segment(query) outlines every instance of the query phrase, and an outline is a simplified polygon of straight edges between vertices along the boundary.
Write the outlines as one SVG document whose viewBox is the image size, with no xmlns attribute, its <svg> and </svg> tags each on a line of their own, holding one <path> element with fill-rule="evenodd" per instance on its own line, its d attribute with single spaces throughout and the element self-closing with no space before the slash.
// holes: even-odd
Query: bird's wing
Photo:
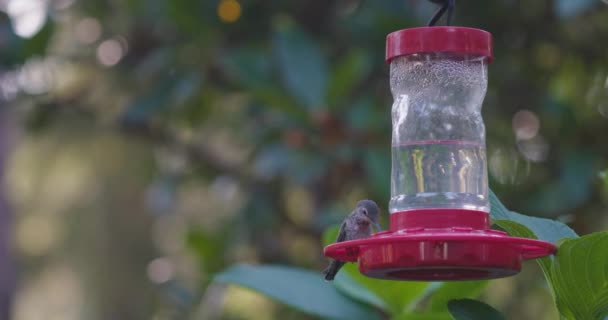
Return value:
<svg viewBox="0 0 608 320">
<path fill-rule="evenodd" d="M 346 221 L 344 221 L 341 225 L 339 231 L 336 241 L 337 242 L 342 242 L 346 240 Z"/>
</svg>

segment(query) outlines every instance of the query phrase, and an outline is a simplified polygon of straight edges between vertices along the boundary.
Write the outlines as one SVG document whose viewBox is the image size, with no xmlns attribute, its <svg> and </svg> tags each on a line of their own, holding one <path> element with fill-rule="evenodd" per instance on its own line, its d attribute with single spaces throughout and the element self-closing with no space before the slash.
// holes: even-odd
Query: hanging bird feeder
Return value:
<svg viewBox="0 0 608 320">
<path fill-rule="evenodd" d="M 386 60 L 390 65 L 390 83 L 394 101 L 392 108 L 392 161 L 390 213 L 390 229 L 373 235 L 366 239 L 341 242 L 327 246 L 324 251 L 326 256 L 342 261 L 357 262 L 361 273 L 367 276 L 381 279 L 434 281 L 490 279 L 510 276 L 519 273 L 523 260 L 539 258 L 554 253 L 556 248 L 552 243 L 532 239 L 513 237 L 504 232 L 490 229 L 489 213 L 490 208 L 485 141 L 485 130 L 481 110 L 487 87 L 487 67 L 492 61 L 492 35 L 484 30 L 461 27 L 437 27 L 432 26 L 395 31 L 387 36 Z"/>
</svg>

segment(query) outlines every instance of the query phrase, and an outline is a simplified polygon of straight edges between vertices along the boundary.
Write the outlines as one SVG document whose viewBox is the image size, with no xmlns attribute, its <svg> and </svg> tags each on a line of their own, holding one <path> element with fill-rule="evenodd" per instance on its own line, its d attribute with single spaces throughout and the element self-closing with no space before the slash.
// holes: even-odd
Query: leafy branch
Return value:
<svg viewBox="0 0 608 320">
<path fill-rule="evenodd" d="M 361 318 L 371 319 L 385 314 L 400 320 L 447 319 L 465 320 L 488 319 L 505 319 L 500 313 L 484 303 L 470 299 L 478 296 L 488 281 L 431 283 L 427 282 L 403 282 L 371 279 L 361 275 L 353 264 L 348 264 L 335 280 L 335 287 L 322 282 L 318 274 L 295 268 L 272 266 L 235 266 L 218 275 L 215 281 L 243 285 L 310 314 L 338 319 Z M 559 251 L 555 257 L 547 257 L 536 260 L 544 273 L 560 314 L 566 319 L 603 319 L 608 313 L 608 258 L 604 250 L 608 245 L 608 232 L 597 233 L 580 237 L 566 225 L 552 220 L 526 216 L 510 211 L 491 193 L 491 216 L 496 224 L 514 236 L 539 239 L 559 244 Z M 331 228 L 325 233 L 324 240 L 328 244 L 335 238 L 336 228 Z M 335 303 L 325 304 L 327 298 L 336 294 L 340 294 Z M 322 297 L 324 303 L 310 303 L 311 296 Z M 370 314 L 369 306 L 378 311 L 377 315 Z M 280 293 L 289 290 L 290 294 Z"/>
</svg>

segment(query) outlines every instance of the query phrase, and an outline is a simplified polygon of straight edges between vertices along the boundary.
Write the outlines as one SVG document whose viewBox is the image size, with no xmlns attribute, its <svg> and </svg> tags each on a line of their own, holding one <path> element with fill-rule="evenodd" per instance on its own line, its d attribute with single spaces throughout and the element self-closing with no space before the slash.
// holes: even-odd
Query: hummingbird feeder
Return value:
<svg viewBox="0 0 608 320">
<path fill-rule="evenodd" d="M 326 256 L 343 261 L 358 262 L 360 272 L 367 276 L 384 279 L 434 281 L 487 279 L 511 276 L 519 272 L 523 260 L 539 258 L 554 253 L 556 248 L 552 243 L 532 239 L 513 237 L 504 232 L 490 229 L 489 213 L 490 209 L 484 126 L 481 110 L 487 87 L 487 67 L 493 60 L 491 34 L 479 29 L 446 26 L 440 27 L 430 26 L 397 31 L 387 35 L 386 60 L 390 65 L 390 83 L 394 101 L 392 108 L 392 161 L 390 213 L 390 229 L 365 239 L 340 242 L 327 246 L 324 251 Z"/>
</svg>

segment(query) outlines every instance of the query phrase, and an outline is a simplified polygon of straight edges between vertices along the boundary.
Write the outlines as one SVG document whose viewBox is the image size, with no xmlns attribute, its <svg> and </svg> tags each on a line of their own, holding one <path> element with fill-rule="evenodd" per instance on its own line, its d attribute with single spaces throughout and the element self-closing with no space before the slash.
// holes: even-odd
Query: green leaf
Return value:
<svg viewBox="0 0 608 320">
<path fill-rule="evenodd" d="M 310 110 L 319 108 L 324 105 L 327 91 L 328 69 L 327 58 L 322 52 L 317 43 L 308 35 L 294 25 L 289 25 L 281 24 L 274 36 L 273 42 L 279 65 L 283 81 L 288 91 Z"/>
<path fill-rule="evenodd" d="M 174 79 L 165 79 L 156 84 L 154 88 L 145 95 L 136 98 L 134 102 L 126 108 L 122 116 L 122 120 L 127 123 L 134 124 L 146 123 L 151 118 L 155 116 L 169 108 L 172 89 L 174 88 L 175 83 Z"/>
<path fill-rule="evenodd" d="M 373 103 L 369 97 L 365 97 L 348 106 L 348 110 L 343 111 L 346 113 L 345 118 L 350 127 L 356 130 L 367 131 L 373 131 L 373 107 L 372 103 Z"/>
<path fill-rule="evenodd" d="M 576 208 L 587 202 L 592 193 L 592 183 L 595 176 L 595 168 L 596 158 L 592 153 L 581 150 L 564 152 L 560 166 L 559 178 L 555 181 L 545 186 L 529 196 L 531 199 L 526 206 L 526 210 L 542 214 L 551 214 L 557 212 L 566 212 Z"/>
<path fill-rule="evenodd" d="M 55 29 L 54 23 L 52 19 L 47 19 L 43 28 L 35 35 L 31 38 L 24 41 L 22 51 L 23 56 L 24 60 L 30 57 L 34 56 L 43 55 L 49 47 L 49 43 L 54 33 Z"/>
<path fill-rule="evenodd" d="M 437 289 L 433 293 L 429 305 L 429 311 L 436 312 L 447 311 L 448 302 L 455 299 L 474 298 L 478 297 L 483 289 L 488 285 L 488 281 L 465 281 L 463 282 L 445 282 Z"/>
<path fill-rule="evenodd" d="M 424 294 L 430 282 L 407 282 L 383 280 L 367 277 L 359 273 L 356 263 L 346 263 L 334 281 L 336 288 L 356 300 L 381 308 L 394 316 L 401 314 L 405 311 L 411 310 Z M 334 242 L 337 236 L 338 227 L 333 227 L 327 229 L 323 236 L 324 243 L 328 244 Z M 369 291 L 364 293 L 362 290 Z"/>
<path fill-rule="evenodd" d="M 497 220 L 493 222 L 512 236 L 534 239 L 538 239 L 534 233 L 529 229 L 525 226 L 519 223 L 513 221 L 507 220 Z M 546 279 L 550 286 L 552 294 L 555 298 L 555 294 L 551 285 L 552 283 L 551 264 L 552 266 L 552 257 L 544 257 L 535 260 L 541 268 Z"/>
<path fill-rule="evenodd" d="M 568 227 L 560 222 L 549 220 L 524 216 L 507 210 L 498 200 L 495 195 L 491 192 L 492 217 L 497 225 L 514 236 L 530 238 L 538 238 L 555 243 L 562 242 L 554 259 L 547 257 L 537 260 L 550 286 L 559 311 L 566 319 L 603 319 L 608 313 L 608 257 L 605 253 L 605 249 L 608 245 L 608 232 L 598 233 L 580 237 Z"/>
<path fill-rule="evenodd" d="M 5 23 L 0 26 L 0 37 L 2 37 L 2 53 L 0 56 L 0 64 L 3 68 L 10 67 L 15 67 L 25 62 L 29 59 L 35 57 L 44 57 L 49 48 L 49 44 L 55 32 L 55 24 L 53 20 L 46 17 L 44 25 L 36 34 L 29 38 L 22 38 L 16 35 L 6 20 L 1 20 Z M 4 13 L 0 13 L 0 19 L 7 18 Z"/>
<path fill-rule="evenodd" d="M 381 299 L 384 303 L 386 311 L 393 315 L 397 315 L 413 309 L 424 293 L 426 289 L 430 284 L 429 282 L 412 282 L 400 281 L 384 280 L 367 277 L 360 273 L 355 263 L 347 263 L 335 279 L 336 286 L 344 290 L 342 273 L 346 274 L 355 281 L 368 290 L 375 296 Z M 367 302 L 373 305 L 373 300 L 369 299 Z M 346 294 L 353 296 L 352 292 Z"/>
<path fill-rule="evenodd" d="M 605 170 L 600 172 L 599 176 L 603 181 L 605 186 L 608 187 L 608 170 Z"/>
<path fill-rule="evenodd" d="M 575 1 L 569 0 L 555 0 L 554 9 L 557 14 L 560 18 L 571 18 L 580 14 L 590 9 L 594 6 L 598 5 L 598 1 L 592 0 L 579 0 Z"/>
<path fill-rule="evenodd" d="M 268 52 L 255 48 L 243 47 L 229 51 L 221 60 L 222 66 L 230 77 L 249 87 L 257 88 L 267 86 L 272 79 L 271 74 L 271 61 Z"/>
<path fill-rule="evenodd" d="M 171 19 L 172 22 L 183 32 L 193 33 L 197 31 L 204 31 L 206 28 L 201 28 L 206 19 L 201 19 L 200 12 L 209 12 L 203 9 L 203 5 L 199 2 L 194 0 L 173 0 L 164 3 L 166 7 L 164 9 Z"/>
<path fill-rule="evenodd" d="M 317 181 L 323 177 L 329 167 L 328 163 L 328 159 L 321 154 L 317 154 L 300 149 L 298 150 L 290 150 L 286 170 L 283 174 L 293 181 L 299 184 L 311 184 L 315 181 Z"/>
<path fill-rule="evenodd" d="M 500 312 L 488 305 L 482 302 L 470 299 L 463 299 L 459 300 L 451 300 L 448 304 L 448 308 L 454 320 L 505 320 L 505 318 Z"/>
<path fill-rule="evenodd" d="M 339 291 L 355 300 L 375 307 L 379 309 L 388 311 L 390 308 L 384 300 L 375 293 L 363 285 L 360 281 L 353 279 L 351 269 L 356 269 L 355 265 L 350 263 L 345 265 L 341 271 L 337 276 L 334 283 Z"/>
<path fill-rule="evenodd" d="M 226 248 L 226 244 L 229 238 L 229 232 L 223 232 L 215 234 L 208 234 L 200 230 L 190 230 L 186 235 L 186 239 L 185 239 L 187 247 L 195 253 L 196 257 L 198 257 L 204 266 L 204 271 L 210 273 L 218 272 L 225 266 L 223 259 L 217 259 L 217 257 L 222 255 Z"/>
<path fill-rule="evenodd" d="M 304 312 L 317 316 L 334 319 L 380 319 L 379 313 L 369 307 L 359 304 L 343 295 L 332 285 L 324 282 L 321 274 L 305 270 L 281 266 L 266 266 L 236 265 L 219 274 L 214 278 L 215 282 L 236 284 L 251 289 Z"/>
<path fill-rule="evenodd" d="M 340 227 L 339 225 L 333 225 L 335 226 L 328 227 L 323 234 L 322 238 L 324 247 L 325 246 L 330 245 L 336 241 Z"/>
<path fill-rule="evenodd" d="M 557 244 L 559 240 L 566 238 L 577 238 L 578 236 L 573 230 L 566 225 L 560 222 L 548 219 L 527 216 L 514 212 L 510 211 L 502 204 L 494 193 L 490 190 L 490 196 L 491 210 L 490 214 L 495 224 L 507 232 L 512 236 L 542 240 Z M 543 257 L 536 260 L 540 267 L 550 287 L 552 295 L 556 296 L 555 288 L 553 286 L 553 276 L 551 271 L 552 257 Z"/>
<path fill-rule="evenodd" d="M 371 64 L 364 51 L 358 50 L 352 50 L 349 54 L 342 58 L 337 62 L 335 67 L 332 71 L 329 87 L 327 101 L 330 108 L 335 109 L 340 107 L 340 103 L 355 87 L 371 70 Z"/>
<path fill-rule="evenodd" d="M 553 284 L 556 295 L 556 302 L 559 312 L 567 319 L 594 319 L 601 320 L 608 315 L 608 256 L 605 251 L 608 246 L 608 231 L 587 235 L 577 239 L 567 239 L 560 246 L 552 268 Z"/>
<path fill-rule="evenodd" d="M 363 285 L 359 280 L 350 275 L 354 272 L 358 273 L 358 270 L 351 270 L 355 264 L 346 264 L 339 273 L 333 283 L 334 283 L 337 289 L 346 295 L 360 302 L 371 305 L 383 310 L 389 310 L 390 308 L 384 300 L 368 288 Z M 335 242 L 339 231 L 339 225 L 328 227 L 323 234 L 323 244 L 326 246 Z"/>
<path fill-rule="evenodd" d="M 334 283 L 337 289 L 346 295 L 360 302 L 371 305 L 383 310 L 389 310 L 390 308 L 383 299 L 367 288 L 359 281 L 354 279 L 350 274 L 351 269 L 353 264 L 346 264 L 338 274 L 333 283 Z M 339 230 L 339 224 L 326 229 L 322 237 L 324 246 L 334 243 L 337 237 Z"/>
<path fill-rule="evenodd" d="M 271 61 L 267 50 L 262 50 L 257 48 L 243 47 L 228 52 L 225 57 L 221 60 L 223 69 L 231 79 L 242 86 L 254 97 L 266 106 L 283 112 L 290 115 L 295 119 L 305 118 L 307 116 L 302 109 L 298 107 L 291 96 L 279 87 L 272 77 Z"/>
<path fill-rule="evenodd" d="M 372 188 L 373 188 L 374 194 L 381 195 L 386 195 L 390 194 L 390 183 L 389 185 L 391 171 L 390 172 L 391 164 L 390 154 L 385 149 L 377 148 L 368 148 L 364 155 L 364 167 L 368 181 Z"/>
<path fill-rule="evenodd" d="M 523 225 L 533 232 L 535 238 L 557 244 L 560 239 L 567 238 L 577 238 L 578 236 L 573 230 L 563 223 L 553 220 L 523 215 L 515 212 L 509 211 L 500 201 L 494 193 L 490 190 L 490 196 L 491 210 L 490 215 L 493 220 L 509 220 Z M 511 233 L 511 230 L 505 229 L 509 233 L 514 236 L 519 236 Z"/>
<path fill-rule="evenodd" d="M 394 320 L 449 320 L 453 319 L 450 315 L 449 313 L 445 312 L 441 313 L 408 313 L 400 315 L 396 317 L 394 317 Z"/>
</svg>

